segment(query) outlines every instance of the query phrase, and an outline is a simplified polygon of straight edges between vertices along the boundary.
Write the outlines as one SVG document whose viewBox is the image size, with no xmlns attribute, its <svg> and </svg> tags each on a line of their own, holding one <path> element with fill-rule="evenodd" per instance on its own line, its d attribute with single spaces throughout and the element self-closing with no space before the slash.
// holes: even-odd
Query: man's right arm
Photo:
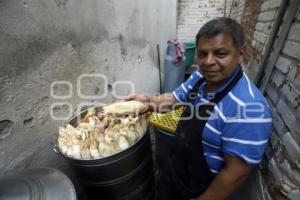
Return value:
<svg viewBox="0 0 300 200">
<path fill-rule="evenodd" d="M 139 101 L 143 103 L 148 106 L 149 106 L 149 109 L 156 112 L 165 112 L 173 108 L 171 107 L 176 103 L 176 99 L 173 97 L 172 93 L 165 93 L 158 96 L 152 96 L 141 94 L 132 94 L 125 97 L 123 98 L 126 100 L 134 100 Z"/>
</svg>

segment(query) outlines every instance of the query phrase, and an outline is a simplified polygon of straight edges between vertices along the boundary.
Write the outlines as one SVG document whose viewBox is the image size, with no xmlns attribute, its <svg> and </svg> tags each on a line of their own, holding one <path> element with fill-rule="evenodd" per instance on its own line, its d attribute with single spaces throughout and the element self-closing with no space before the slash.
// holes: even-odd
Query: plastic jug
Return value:
<svg viewBox="0 0 300 200">
<path fill-rule="evenodd" d="M 176 48 L 175 44 L 171 43 L 169 43 L 167 49 L 167 53 L 165 57 L 164 72 L 163 87 L 163 91 L 164 93 L 169 92 L 171 92 L 177 87 L 184 81 L 185 65 L 185 56 L 182 57 L 181 61 L 175 64 L 173 61 L 174 58 L 176 54 Z"/>
</svg>

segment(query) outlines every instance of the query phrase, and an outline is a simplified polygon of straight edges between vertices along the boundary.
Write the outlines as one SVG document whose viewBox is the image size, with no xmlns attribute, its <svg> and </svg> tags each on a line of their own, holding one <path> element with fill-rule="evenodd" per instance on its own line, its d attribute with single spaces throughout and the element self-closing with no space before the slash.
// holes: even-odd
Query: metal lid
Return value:
<svg viewBox="0 0 300 200">
<path fill-rule="evenodd" d="M 11 174 L 0 179 L 0 199 L 3 200 L 53 200 L 57 199 L 72 200 L 76 200 L 76 193 L 73 185 L 69 178 L 64 174 L 58 170 L 50 168 L 35 168 L 33 169 L 29 169 L 19 172 Z"/>
</svg>

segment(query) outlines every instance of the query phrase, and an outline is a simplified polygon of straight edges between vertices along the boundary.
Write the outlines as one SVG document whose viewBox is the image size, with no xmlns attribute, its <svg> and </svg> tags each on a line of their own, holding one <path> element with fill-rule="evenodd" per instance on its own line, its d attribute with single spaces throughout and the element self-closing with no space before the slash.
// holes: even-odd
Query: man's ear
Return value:
<svg viewBox="0 0 300 200">
<path fill-rule="evenodd" d="M 242 45 L 239 51 L 239 62 L 240 64 L 244 62 L 244 60 L 246 52 L 246 45 L 244 45 L 246 44 Z"/>
</svg>

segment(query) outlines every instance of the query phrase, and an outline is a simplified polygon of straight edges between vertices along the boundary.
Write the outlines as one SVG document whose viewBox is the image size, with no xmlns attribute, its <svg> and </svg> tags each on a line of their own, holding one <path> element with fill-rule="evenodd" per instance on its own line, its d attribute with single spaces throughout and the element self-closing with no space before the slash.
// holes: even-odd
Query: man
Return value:
<svg viewBox="0 0 300 200">
<path fill-rule="evenodd" d="M 173 92 L 151 97 L 146 95 L 136 94 L 126 96 L 127 100 L 135 99 L 147 104 L 153 109 L 162 105 L 170 107 L 178 102 L 187 103 L 176 131 L 176 141 L 173 148 L 174 154 L 170 155 L 158 181 L 156 199 L 178 199 L 217 200 L 225 199 L 238 189 L 249 175 L 252 168 L 260 163 L 268 141 L 272 121 L 268 106 L 262 94 L 242 71 L 241 65 L 245 52 L 243 28 L 235 21 L 229 18 L 216 18 L 205 24 L 199 31 L 196 37 L 197 51 L 197 62 L 199 69 L 191 75 L 187 81 L 176 88 Z M 188 120 L 184 120 L 187 116 L 191 116 Z"/>
</svg>

